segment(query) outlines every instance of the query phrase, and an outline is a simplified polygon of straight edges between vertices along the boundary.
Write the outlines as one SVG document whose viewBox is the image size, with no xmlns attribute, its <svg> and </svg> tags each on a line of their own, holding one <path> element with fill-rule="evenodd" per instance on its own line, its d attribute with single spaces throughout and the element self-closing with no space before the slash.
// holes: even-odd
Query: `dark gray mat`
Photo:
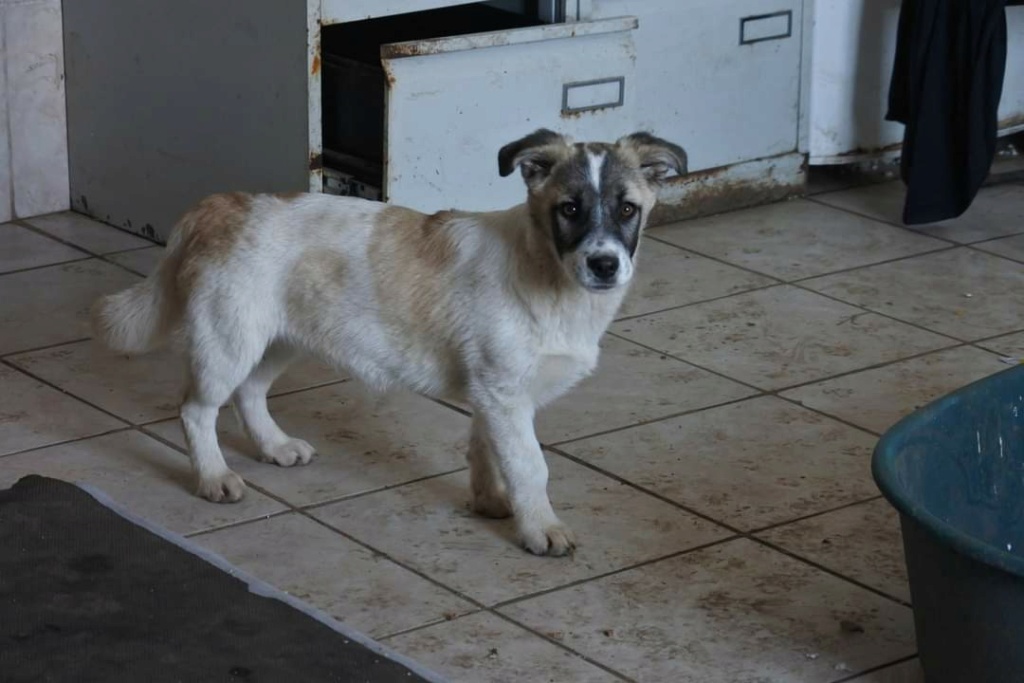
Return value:
<svg viewBox="0 0 1024 683">
<path fill-rule="evenodd" d="M 187 541 L 129 517 L 101 495 L 55 479 L 31 476 L 0 492 L 0 680 L 4 683 L 40 682 L 111 683 L 209 682 L 246 683 L 314 683 L 319 682 L 416 683 L 440 679 L 391 654 L 377 644 L 230 567 L 216 557 L 196 550 Z"/>
</svg>

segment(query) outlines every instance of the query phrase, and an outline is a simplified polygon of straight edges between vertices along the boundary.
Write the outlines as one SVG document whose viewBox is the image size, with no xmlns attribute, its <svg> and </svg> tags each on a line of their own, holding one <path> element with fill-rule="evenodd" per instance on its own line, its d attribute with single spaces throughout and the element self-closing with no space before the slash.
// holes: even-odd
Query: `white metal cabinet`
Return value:
<svg viewBox="0 0 1024 683">
<path fill-rule="evenodd" d="M 385 194 L 388 200 L 430 212 L 455 206 L 471 210 L 489 210 L 507 207 L 523 201 L 524 191 L 519 179 L 499 177 L 496 156 L 501 146 L 539 127 L 552 128 L 579 139 L 613 140 L 635 129 L 635 67 L 632 34 L 637 26 L 636 17 L 620 17 L 594 21 L 550 25 L 386 45 L 382 47 L 382 60 L 388 80 L 386 126 Z"/>
<path fill-rule="evenodd" d="M 802 4 L 800 0 L 593 0 L 593 18 L 627 14 L 640 16 L 640 25 L 635 37 L 637 56 L 637 124 L 682 145 L 688 152 L 692 171 L 713 168 L 794 151 L 797 145 L 801 52 Z"/>
</svg>

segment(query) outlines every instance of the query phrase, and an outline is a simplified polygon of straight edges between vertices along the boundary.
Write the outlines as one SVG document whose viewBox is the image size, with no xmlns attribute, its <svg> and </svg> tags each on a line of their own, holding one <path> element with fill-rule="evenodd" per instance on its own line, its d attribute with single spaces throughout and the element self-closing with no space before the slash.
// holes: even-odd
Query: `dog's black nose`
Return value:
<svg viewBox="0 0 1024 683">
<path fill-rule="evenodd" d="M 619 267 L 619 261 L 616 256 L 602 255 L 604 256 L 591 257 L 587 259 L 587 266 L 600 280 L 607 281 L 615 277 Z"/>
</svg>

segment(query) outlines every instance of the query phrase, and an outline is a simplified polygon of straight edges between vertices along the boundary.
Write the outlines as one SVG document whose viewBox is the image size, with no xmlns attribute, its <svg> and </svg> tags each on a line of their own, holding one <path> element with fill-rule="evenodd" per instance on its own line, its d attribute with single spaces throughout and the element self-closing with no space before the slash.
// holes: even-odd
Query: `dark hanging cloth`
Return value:
<svg viewBox="0 0 1024 683">
<path fill-rule="evenodd" d="M 903 0 L 900 14 L 895 58 L 886 119 L 905 123 L 900 174 L 907 188 L 903 219 L 906 224 L 928 223 L 955 217 L 965 212 L 988 174 L 996 150 L 997 110 L 1001 96 L 1007 51 L 1006 0 Z"/>
</svg>

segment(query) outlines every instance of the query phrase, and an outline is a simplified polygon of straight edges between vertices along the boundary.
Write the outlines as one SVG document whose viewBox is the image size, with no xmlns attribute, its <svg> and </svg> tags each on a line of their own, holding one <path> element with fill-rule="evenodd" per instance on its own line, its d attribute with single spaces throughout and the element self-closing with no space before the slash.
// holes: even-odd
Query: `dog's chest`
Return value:
<svg viewBox="0 0 1024 683">
<path fill-rule="evenodd" d="M 591 373 L 597 362 L 599 348 L 595 344 L 590 347 L 559 350 L 553 353 L 542 354 L 539 358 L 530 387 L 530 393 L 536 405 L 540 406 L 555 400 L 582 379 Z"/>
</svg>

